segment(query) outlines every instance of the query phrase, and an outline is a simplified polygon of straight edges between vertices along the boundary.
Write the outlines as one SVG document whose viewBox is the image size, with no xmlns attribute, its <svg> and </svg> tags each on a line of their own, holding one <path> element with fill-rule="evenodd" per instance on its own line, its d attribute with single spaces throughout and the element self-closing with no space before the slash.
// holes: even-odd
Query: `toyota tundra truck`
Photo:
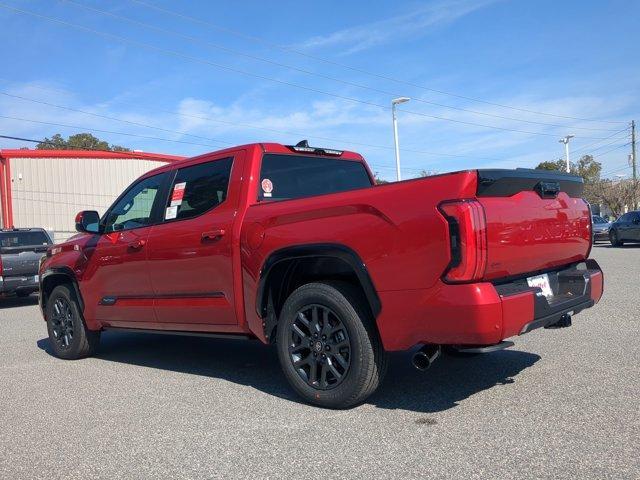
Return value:
<svg viewBox="0 0 640 480">
<path fill-rule="evenodd" d="M 270 143 L 244 145 L 168 164 L 143 175 L 121 194 L 101 218 L 96 211 L 82 211 L 74 218 L 79 235 L 49 248 L 40 266 L 40 304 L 54 355 L 72 360 L 94 354 L 103 331 L 120 330 L 258 340 L 275 346 L 283 372 L 291 387 L 309 403 L 328 408 L 347 408 L 362 402 L 378 388 L 385 374 L 388 352 L 414 349 L 413 364 L 425 370 L 443 350 L 465 355 L 491 352 L 513 345 L 509 339 L 539 328 L 569 327 L 572 316 L 598 302 L 603 292 L 603 274 L 595 260 L 588 258 L 592 245 L 591 213 L 582 197 L 582 178 L 563 173 L 523 169 L 467 170 L 377 186 L 365 160 L 357 153 L 309 146 L 305 141 L 293 146 Z"/>
</svg>

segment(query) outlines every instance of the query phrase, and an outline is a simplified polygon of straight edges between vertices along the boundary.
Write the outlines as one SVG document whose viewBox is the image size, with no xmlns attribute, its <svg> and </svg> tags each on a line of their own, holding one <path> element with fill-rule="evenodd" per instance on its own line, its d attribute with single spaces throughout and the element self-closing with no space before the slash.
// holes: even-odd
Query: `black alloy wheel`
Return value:
<svg viewBox="0 0 640 480">
<path fill-rule="evenodd" d="M 351 347 L 348 332 L 339 316 L 328 307 L 316 304 L 312 304 L 304 307 L 297 312 L 295 320 L 291 324 L 289 330 L 289 352 L 291 363 L 298 374 L 307 385 L 320 390 L 329 390 L 337 387 L 343 381 L 349 370 L 351 359 Z"/>
<path fill-rule="evenodd" d="M 348 408 L 363 402 L 379 386 L 386 371 L 387 359 L 375 322 L 366 299 L 357 286 L 339 281 L 307 283 L 297 288 L 289 295 L 280 311 L 276 331 L 276 346 L 280 363 L 285 377 L 294 390 L 307 402 L 326 408 Z"/>
<path fill-rule="evenodd" d="M 68 350 L 72 345 L 74 333 L 74 314 L 68 300 L 63 297 L 59 297 L 54 300 L 52 311 L 53 312 L 50 319 L 53 338 L 59 348 L 63 350 Z"/>
<path fill-rule="evenodd" d="M 45 317 L 47 321 L 47 329 L 52 352 L 55 356 L 65 359 L 77 359 L 92 355 L 98 347 L 101 334 L 100 330 L 89 330 L 86 326 L 78 299 L 73 287 L 67 284 L 63 284 L 56 287 L 45 297 Z"/>
</svg>

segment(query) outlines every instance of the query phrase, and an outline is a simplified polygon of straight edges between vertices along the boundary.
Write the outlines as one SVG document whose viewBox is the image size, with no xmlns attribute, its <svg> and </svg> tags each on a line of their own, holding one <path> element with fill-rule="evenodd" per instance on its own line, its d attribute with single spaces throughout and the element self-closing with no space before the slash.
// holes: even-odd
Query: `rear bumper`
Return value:
<svg viewBox="0 0 640 480">
<path fill-rule="evenodd" d="M 378 318 L 378 325 L 385 350 L 405 350 L 421 343 L 430 343 L 460 345 L 492 345 L 510 337 L 523 334 L 535 329 L 556 323 L 565 314 L 575 314 L 592 306 L 600 300 L 603 290 L 603 275 L 598 263 L 591 259 L 567 268 L 548 272 L 555 296 L 549 303 L 538 288 L 529 288 L 525 277 L 500 284 L 487 282 L 458 285 L 439 283 L 431 289 L 407 291 L 381 292 L 382 310 Z"/>
<path fill-rule="evenodd" d="M 608 231 L 594 232 L 593 237 L 594 237 L 594 241 L 608 241 L 609 239 L 609 231 L 607 230 Z"/>
<path fill-rule="evenodd" d="M 39 282 L 36 277 L 36 275 L 31 275 L 29 276 L 20 276 L 0 277 L 0 295 L 7 295 L 15 293 L 31 293 L 39 291 Z"/>
</svg>

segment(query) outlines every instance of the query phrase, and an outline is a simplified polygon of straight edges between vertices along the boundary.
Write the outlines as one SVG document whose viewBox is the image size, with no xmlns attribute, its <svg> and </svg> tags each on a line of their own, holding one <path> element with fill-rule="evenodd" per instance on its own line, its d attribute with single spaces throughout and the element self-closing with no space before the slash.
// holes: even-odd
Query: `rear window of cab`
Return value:
<svg viewBox="0 0 640 480">
<path fill-rule="evenodd" d="M 364 188 L 372 186 L 372 182 L 366 169 L 362 162 L 314 156 L 271 154 L 264 154 L 262 161 L 258 200 L 276 201 L 294 199 L 339 192 Z"/>
<path fill-rule="evenodd" d="M 0 232 L 0 249 L 5 248 L 49 245 L 51 242 L 48 236 L 43 231 L 39 231 L 20 231 Z"/>
</svg>

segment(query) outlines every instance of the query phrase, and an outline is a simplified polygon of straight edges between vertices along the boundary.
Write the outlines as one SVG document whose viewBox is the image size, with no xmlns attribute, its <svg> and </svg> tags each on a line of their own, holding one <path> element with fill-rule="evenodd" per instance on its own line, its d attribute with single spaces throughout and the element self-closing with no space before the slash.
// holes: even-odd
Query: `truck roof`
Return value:
<svg viewBox="0 0 640 480">
<path fill-rule="evenodd" d="M 211 156 L 234 152 L 240 150 L 249 150 L 258 148 L 264 153 L 272 153 L 292 155 L 322 156 L 351 161 L 363 162 L 364 158 L 358 152 L 321 147 L 309 147 L 305 140 L 295 145 L 284 145 L 279 143 L 267 142 L 259 142 L 229 147 L 224 149 L 209 152 L 192 157 L 178 160 L 161 166 L 146 173 L 141 177 L 144 177 L 170 169 L 177 165 L 178 169 L 182 164 L 187 164 L 192 161 L 197 160 Z"/>
</svg>

